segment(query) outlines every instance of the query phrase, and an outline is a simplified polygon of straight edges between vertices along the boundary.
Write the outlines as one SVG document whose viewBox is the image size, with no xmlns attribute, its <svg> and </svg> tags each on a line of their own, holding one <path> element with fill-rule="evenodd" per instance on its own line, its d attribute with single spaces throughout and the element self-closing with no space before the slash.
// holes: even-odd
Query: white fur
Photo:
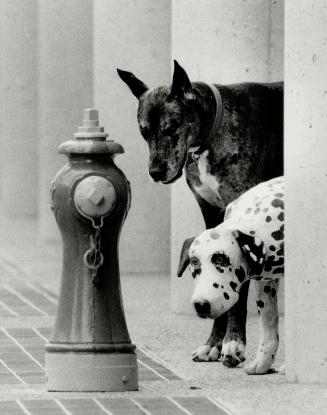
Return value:
<svg viewBox="0 0 327 415">
<path fill-rule="evenodd" d="M 219 179 L 215 176 L 209 173 L 209 164 L 207 159 L 209 151 L 207 150 L 200 155 L 198 162 L 199 178 L 202 184 L 199 186 L 194 186 L 197 193 L 204 199 L 213 206 L 224 207 L 224 203 L 220 194 L 219 193 L 219 189 L 221 185 Z"/>
</svg>

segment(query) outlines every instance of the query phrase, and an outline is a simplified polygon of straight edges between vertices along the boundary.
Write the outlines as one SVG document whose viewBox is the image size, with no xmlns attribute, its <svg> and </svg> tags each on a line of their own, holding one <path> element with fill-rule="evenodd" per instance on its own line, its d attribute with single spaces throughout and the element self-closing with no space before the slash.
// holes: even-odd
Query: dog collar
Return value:
<svg viewBox="0 0 327 415">
<path fill-rule="evenodd" d="M 217 134 L 222 122 L 223 108 L 221 95 L 218 89 L 214 85 L 205 83 L 200 81 L 195 83 L 198 85 L 202 85 L 210 89 L 214 96 L 216 105 L 216 111 L 215 118 L 210 131 L 208 135 L 200 145 L 194 145 L 189 147 L 189 151 L 192 155 L 193 160 L 196 162 L 199 158 L 201 153 L 207 148 L 209 144 Z"/>
</svg>

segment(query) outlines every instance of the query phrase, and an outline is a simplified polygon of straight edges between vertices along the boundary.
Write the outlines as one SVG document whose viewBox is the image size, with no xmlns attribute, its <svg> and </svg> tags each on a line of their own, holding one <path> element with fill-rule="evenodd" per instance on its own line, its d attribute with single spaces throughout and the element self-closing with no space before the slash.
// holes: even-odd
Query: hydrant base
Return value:
<svg viewBox="0 0 327 415">
<path fill-rule="evenodd" d="M 46 363 L 47 383 L 46 387 L 48 391 L 62 391 L 71 392 L 76 391 L 85 392 L 106 391 L 110 392 L 131 391 L 138 390 L 138 381 L 137 358 L 135 353 L 76 353 L 72 352 L 60 353 L 51 352 L 46 354 Z"/>
</svg>

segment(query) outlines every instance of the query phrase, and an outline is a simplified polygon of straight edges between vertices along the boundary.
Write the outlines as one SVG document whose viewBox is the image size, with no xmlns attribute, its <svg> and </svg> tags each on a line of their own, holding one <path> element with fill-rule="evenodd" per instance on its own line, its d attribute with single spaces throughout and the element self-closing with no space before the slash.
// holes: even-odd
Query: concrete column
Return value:
<svg viewBox="0 0 327 415">
<path fill-rule="evenodd" d="M 40 235 L 43 240 L 57 239 L 59 235 L 49 204 L 49 191 L 50 183 L 57 171 L 67 161 L 57 154 L 57 148 L 60 143 L 71 138 L 80 122 L 84 107 L 92 107 L 92 37 L 93 27 L 92 0 L 63 0 L 49 1 L 39 0 L 38 4 L 39 20 L 39 124 L 40 146 L 39 156 L 40 186 L 40 198 L 39 202 L 40 214 Z"/>
<path fill-rule="evenodd" d="M 94 95 L 95 107 L 99 109 L 102 124 L 109 133 L 110 137 L 123 145 L 126 153 L 116 158 L 117 165 L 122 168 L 131 183 L 132 191 L 132 207 L 123 230 L 120 247 L 121 272 L 136 273 L 169 274 L 170 230 L 170 187 L 153 183 L 147 172 L 148 156 L 148 147 L 139 132 L 136 118 L 137 100 L 117 75 L 116 67 L 132 72 L 150 87 L 171 83 L 171 47 L 170 43 L 171 17 L 170 0 L 155 1 L 151 0 L 130 1 L 126 0 L 95 0 L 94 5 Z"/>
<path fill-rule="evenodd" d="M 37 214 L 37 175 L 38 171 L 37 166 L 37 65 L 37 0 L 1 0 L 1 21 L 0 25 L 1 53 L 1 145 L 0 159 L 1 171 L 1 186 L 2 204 L 5 214 L 11 216 L 23 216 Z"/>
<path fill-rule="evenodd" d="M 172 55 L 182 65 L 189 75 L 192 81 L 202 80 L 206 82 L 221 83 L 243 82 L 247 81 L 266 82 L 270 80 L 281 80 L 282 70 L 283 42 L 282 44 L 283 28 L 282 20 L 283 12 L 283 1 L 251 0 L 247 1 L 207 0 L 200 2 L 193 0 L 173 0 L 172 7 Z M 192 312 L 190 302 L 192 287 L 192 279 L 187 271 L 181 279 L 176 278 L 176 272 L 181 246 L 185 238 L 197 234 L 205 228 L 200 211 L 184 180 L 182 179 L 172 187 L 172 239 L 171 260 L 172 274 L 171 281 L 173 310 L 177 312 Z"/>
<path fill-rule="evenodd" d="M 326 253 L 327 241 L 327 143 L 326 139 L 327 123 L 327 56 L 326 52 L 327 38 L 326 30 L 327 6 L 325 1 L 290 0 L 286 2 L 285 17 L 285 79 L 286 83 L 285 100 L 285 161 L 287 185 L 286 212 L 287 221 L 286 232 L 286 291 L 285 295 L 286 341 L 286 372 L 288 380 L 294 382 L 327 382 L 327 333 L 326 329 L 327 313 L 326 293 L 327 289 L 327 257 Z"/>
</svg>

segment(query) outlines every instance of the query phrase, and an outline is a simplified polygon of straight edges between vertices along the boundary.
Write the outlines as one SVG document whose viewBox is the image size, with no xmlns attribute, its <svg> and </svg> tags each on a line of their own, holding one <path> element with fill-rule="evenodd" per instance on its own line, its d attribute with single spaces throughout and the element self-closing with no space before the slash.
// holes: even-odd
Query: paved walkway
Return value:
<svg viewBox="0 0 327 415">
<path fill-rule="evenodd" d="M 140 388 L 139 392 L 117 393 L 48 393 L 45 389 L 44 346 L 51 333 L 56 307 L 61 265 L 61 247 L 57 244 L 39 244 L 35 239 L 37 231 L 34 221 L 21 221 L 3 222 L 0 238 L 0 415 L 77 414 L 159 414 L 163 415 L 178 414 L 210 415 L 215 414 L 310 414 L 327 413 L 327 393 L 325 387 L 318 385 L 288 385 L 284 376 L 277 373 L 271 375 L 248 377 L 241 368 L 228 369 L 217 363 L 193 363 L 190 358 L 192 350 L 204 342 L 209 332 L 211 322 L 199 319 L 194 316 L 171 314 L 169 304 L 169 279 L 164 276 L 122 276 L 122 288 L 126 318 L 132 340 L 137 345 Z M 258 337 L 257 318 L 251 317 L 248 322 L 248 338 L 247 359 L 254 356 Z M 283 363 L 283 341 L 276 360 L 276 368 Z M 281 334 L 283 331 L 283 319 L 281 319 Z"/>
</svg>

